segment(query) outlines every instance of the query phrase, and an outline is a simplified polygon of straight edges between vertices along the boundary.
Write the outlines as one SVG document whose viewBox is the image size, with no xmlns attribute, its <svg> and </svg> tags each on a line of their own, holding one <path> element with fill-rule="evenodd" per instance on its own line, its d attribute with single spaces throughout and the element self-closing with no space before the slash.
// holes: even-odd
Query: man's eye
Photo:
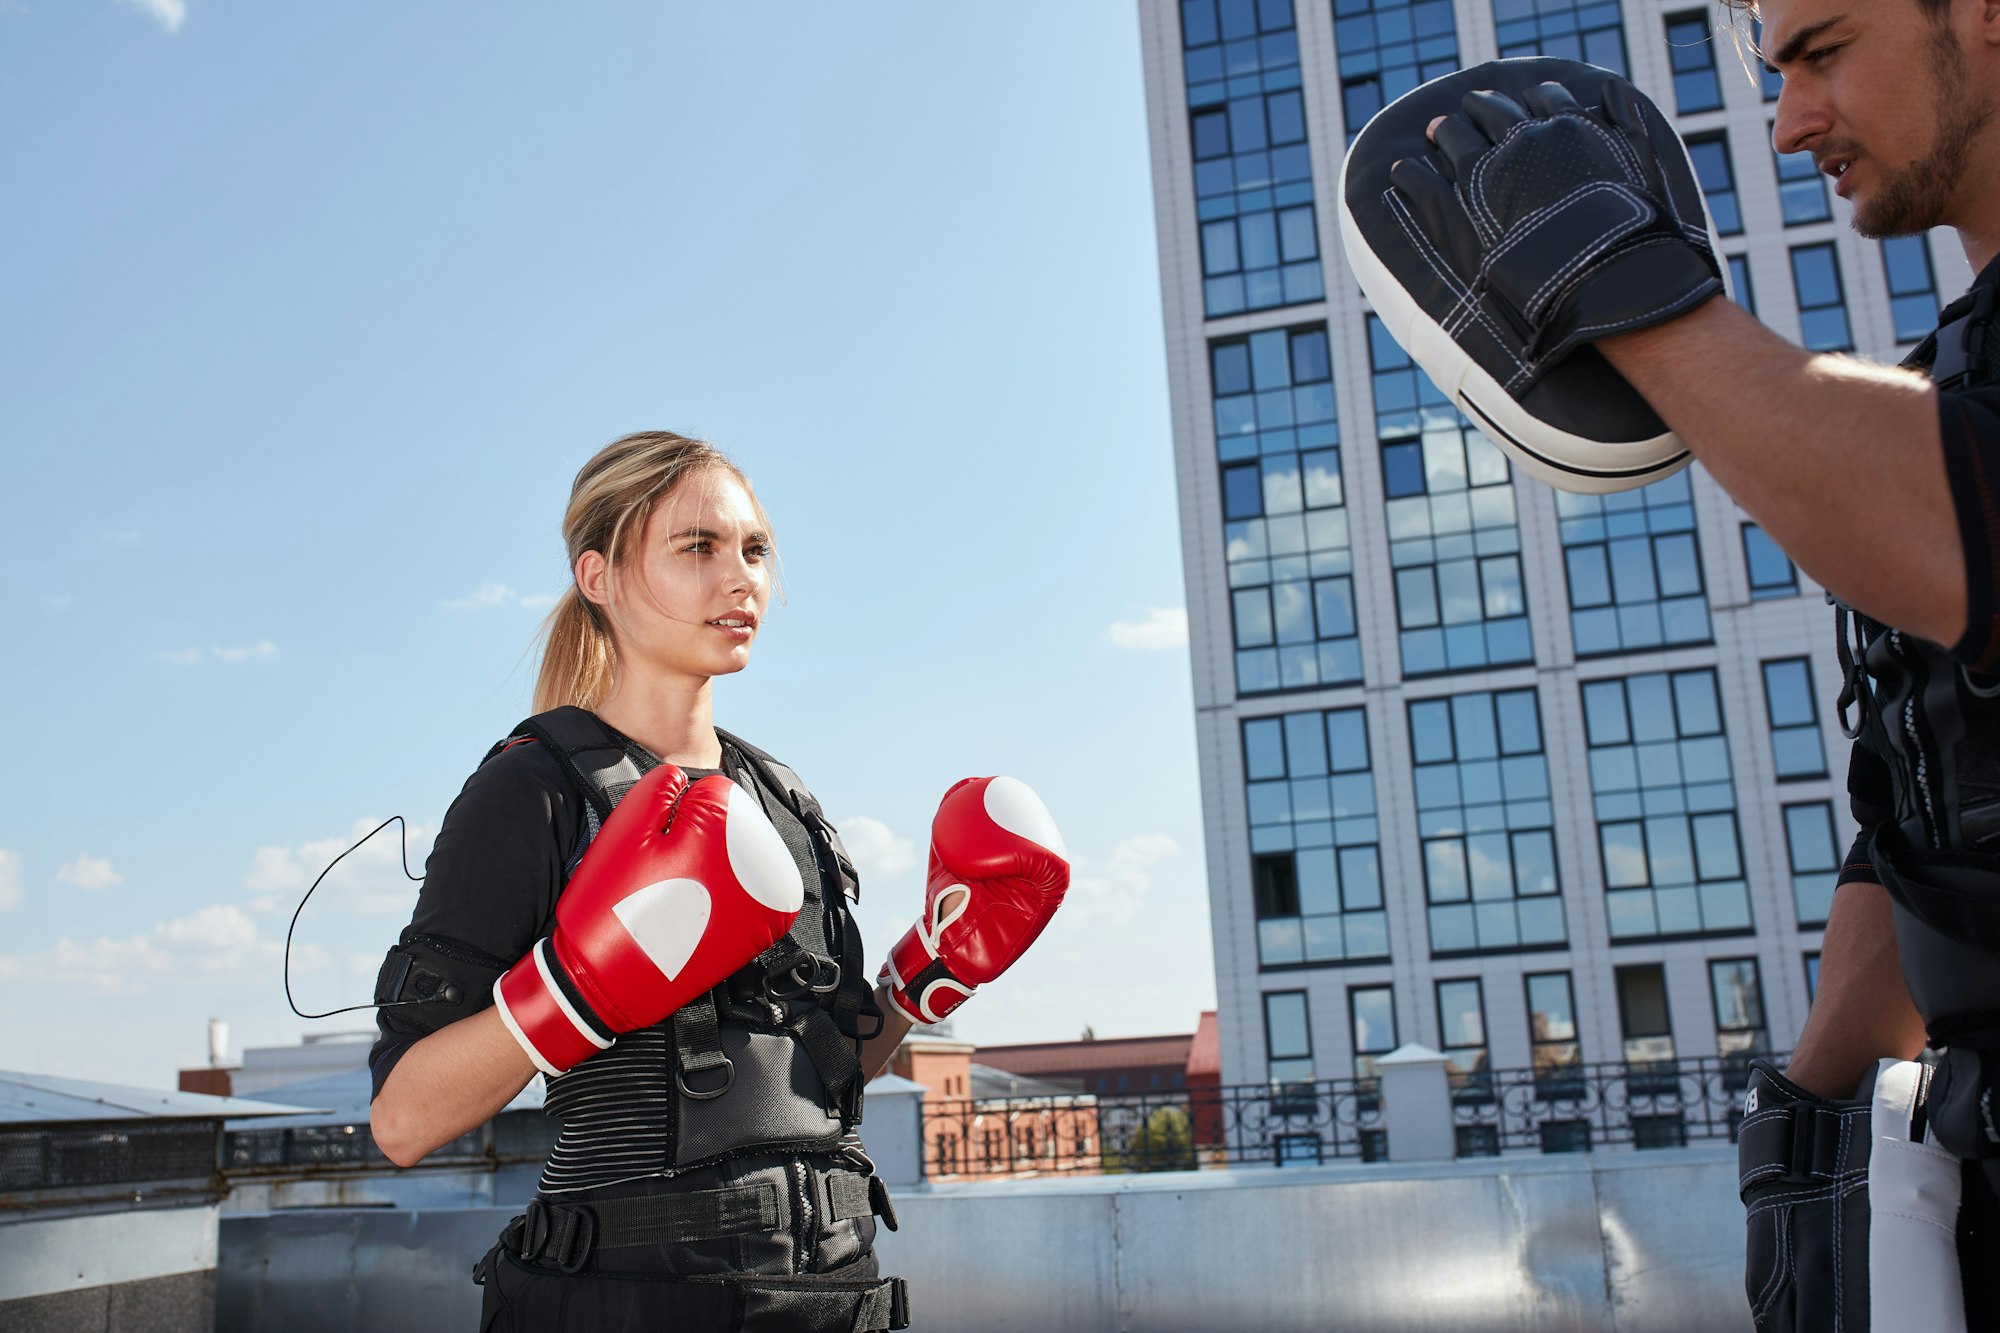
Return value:
<svg viewBox="0 0 2000 1333">
<path fill-rule="evenodd" d="M 1815 66 L 1823 65 L 1828 58 L 1841 47 L 1836 45 L 1817 48 L 1806 53 L 1802 58 L 1808 63 Z"/>
</svg>

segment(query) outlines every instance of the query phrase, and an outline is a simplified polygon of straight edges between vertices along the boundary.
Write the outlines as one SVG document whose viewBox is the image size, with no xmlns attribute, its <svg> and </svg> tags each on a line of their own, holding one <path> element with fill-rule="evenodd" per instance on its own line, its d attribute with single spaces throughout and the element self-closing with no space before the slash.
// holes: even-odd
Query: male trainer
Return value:
<svg viewBox="0 0 2000 1333">
<path fill-rule="evenodd" d="M 1994 319 L 2000 284 L 2000 0 L 1724 0 L 1762 25 L 1760 56 L 1785 79 L 1773 131 L 1778 152 L 1810 152 L 1869 238 L 1955 228 L 1978 279 L 1901 369 L 1793 347 L 1725 298 L 1685 154 L 1662 115 L 1623 80 L 1575 64 L 1554 75 L 1511 61 L 1467 71 L 1415 92 L 1371 183 L 1362 132 L 1343 182 L 1343 228 L 1363 287 L 1409 294 L 1409 350 L 1521 462 L 1555 484 L 1601 491 L 1650 479 L 1616 451 L 1646 433 L 1590 415 L 1605 394 L 1563 395 L 1558 366 L 1578 384 L 1621 377 L 1670 430 L 1645 443 L 1687 450 L 1836 601 L 1843 667 L 1842 720 L 1855 739 L 1848 786 L 1861 833 L 1843 868 L 1824 937 L 1818 996 L 1787 1071 L 1754 1072 L 1742 1132 L 1751 1304 L 1760 1328 L 1861 1330 L 1869 1326 L 1871 1224 L 1877 1327 L 1990 1327 L 2000 1316 L 1994 1273 L 2000 1245 L 2000 919 L 2000 329 Z M 1937 1052 L 1897 1086 L 1909 1134 L 1889 1133 L 1869 1085 L 1882 1058 L 1908 1061 L 1928 1044 Z M 1871 1105 L 1876 1164 L 1905 1145 L 1949 1166 L 1916 1186 L 1870 1183 Z M 1884 1319 L 1885 1261 L 1903 1286 L 1895 1324 Z M 1925 1255 L 1901 1248 L 1925 1227 L 1942 1239 Z"/>
</svg>

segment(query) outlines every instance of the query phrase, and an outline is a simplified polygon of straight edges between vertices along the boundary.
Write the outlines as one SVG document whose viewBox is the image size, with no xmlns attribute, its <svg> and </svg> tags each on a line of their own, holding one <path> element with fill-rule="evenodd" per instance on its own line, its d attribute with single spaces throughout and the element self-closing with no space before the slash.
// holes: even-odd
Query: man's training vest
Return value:
<svg viewBox="0 0 2000 1333">
<path fill-rule="evenodd" d="M 1863 805 L 1871 767 L 1885 769 L 1893 808 L 1856 814 L 1878 816 L 1868 850 L 1877 873 L 1894 902 L 1903 974 L 1933 1046 L 1949 1048 L 1927 1092 L 1931 1124 L 1940 1142 L 1962 1157 L 2000 1157 L 1990 1092 L 2000 1070 L 2000 678 L 1978 678 L 1943 648 L 1894 629 L 1836 602 L 1843 681 L 1839 707 L 1843 731 L 1857 742 L 1849 784 Z M 1926 371 L 1944 392 L 2000 384 L 2000 328 L 1994 319 L 2000 286 L 1983 282 L 1942 311 L 1939 327 L 1903 363 Z"/>
<path fill-rule="evenodd" d="M 718 729 L 718 736 L 750 769 L 748 788 L 764 805 L 805 874 L 804 906 L 786 937 L 718 987 L 658 1025 L 622 1036 L 615 1045 L 548 1083 L 545 1106 L 563 1125 L 542 1178 L 542 1192 L 551 1195 L 763 1153 L 834 1152 L 860 1119 L 863 1079 L 855 1044 L 880 1029 L 859 935 L 847 903 L 859 891 L 855 872 L 832 825 L 794 771 L 754 746 Z M 573 871 L 618 800 L 658 761 L 581 708 L 563 707 L 528 718 L 487 755 L 530 739 L 548 748 L 584 801 L 585 832 L 565 872 Z"/>
</svg>

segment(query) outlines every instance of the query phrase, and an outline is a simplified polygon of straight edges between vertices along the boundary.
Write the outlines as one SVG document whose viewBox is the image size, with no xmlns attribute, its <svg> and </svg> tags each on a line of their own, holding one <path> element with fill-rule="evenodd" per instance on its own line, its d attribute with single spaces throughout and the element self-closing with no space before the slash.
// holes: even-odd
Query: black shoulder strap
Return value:
<svg viewBox="0 0 2000 1333">
<path fill-rule="evenodd" d="M 562 706 L 527 718 L 488 752 L 487 760 L 520 739 L 530 738 L 546 746 L 590 806 L 594 817 L 592 835 L 624 794 L 657 762 L 641 748 L 625 739 L 588 711 L 574 706 Z"/>
<path fill-rule="evenodd" d="M 822 859 L 840 886 L 842 896 L 858 902 L 859 890 L 858 875 L 840 840 L 838 833 L 795 771 L 763 750 L 720 728 L 716 728 L 717 737 L 736 748 L 760 770 L 760 774 L 784 799 L 814 838 L 816 849 L 824 853 Z"/>
<path fill-rule="evenodd" d="M 1941 390 L 1950 391 L 1992 383 L 1996 366 L 1996 348 L 1990 332 L 1996 309 L 1996 286 L 1981 283 L 1942 310 L 1938 329 L 1913 352 L 1906 364 L 1924 366 Z"/>
</svg>

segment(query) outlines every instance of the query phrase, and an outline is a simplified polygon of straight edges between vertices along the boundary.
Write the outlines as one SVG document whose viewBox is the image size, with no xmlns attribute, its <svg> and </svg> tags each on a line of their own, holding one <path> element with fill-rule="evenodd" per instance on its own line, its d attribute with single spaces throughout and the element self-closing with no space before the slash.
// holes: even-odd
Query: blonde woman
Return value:
<svg viewBox="0 0 2000 1333">
<path fill-rule="evenodd" d="M 935 822 L 926 915 L 894 948 L 874 987 L 847 903 L 858 887 L 837 835 L 793 770 L 713 724 L 713 679 L 744 669 L 772 598 L 773 530 L 746 477 L 708 443 L 658 431 L 624 437 L 599 452 L 578 474 L 563 528 L 574 582 L 552 615 L 532 716 L 490 752 L 445 816 L 415 912 L 377 982 L 381 1035 L 372 1053 L 374 1138 L 389 1158 L 405 1166 L 489 1120 L 539 1071 L 548 1077 L 547 1110 L 563 1123 L 536 1196 L 480 1264 L 484 1331 L 576 1329 L 884 1330 L 908 1325 L 905 1284 L 879 1276 L 873 1245 L 877 1216 L 893 1228 L 894 1211 L 860 1144 L 861 1092 L 913 1023 L 935 1022 L 1020 955 L 1059 903 L 1069 872 L 1059 833 L 1033 793 L 1009 778 L 966 779 L 948 793 Z"/>
</svg>

